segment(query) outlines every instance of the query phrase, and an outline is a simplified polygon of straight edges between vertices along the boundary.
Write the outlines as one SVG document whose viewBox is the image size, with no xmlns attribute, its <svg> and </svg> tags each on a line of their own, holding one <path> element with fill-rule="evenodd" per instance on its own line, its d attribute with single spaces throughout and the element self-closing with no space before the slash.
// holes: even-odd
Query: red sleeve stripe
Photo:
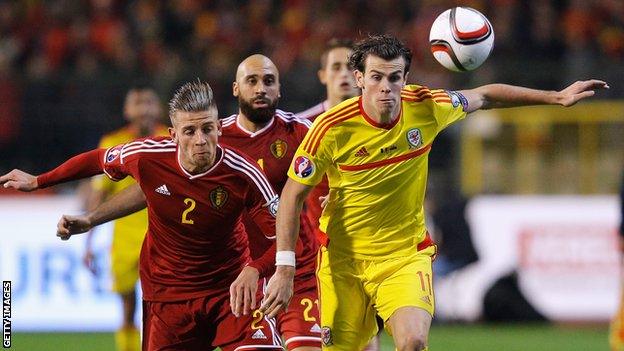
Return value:
<svg viewBox="0 0 624 351">
<path fill-rule="evenodd" d="M 242 157 L 229 149 L 225 149 L 225 154 L 224 161 L 228 166 L 245 174 L 251 179 L 260 191 L 268 204 L 275 200 L 277 196 L 266 178 L 258 168 L 252 165 Z"/>
<path fill-rule="evenodd" d="M 340 122 L 359 114 L 359 110 L 358 99 L 351 104 L 337 111 L 323 117 L 318 124 L 309 131 L 304 147 L 304 150 L 310 154 L 314 154 L 312 150 L 316 151 L 320 142 L 320 141 L 330 127 Z"/>
<path fill-rule="evenodd" d="M 414 91 L 402 90 L 401 93 L 403 95 L 415 97 L 419 97 L 419 96 L 431 94 L 431 92 L 429 89 L 425 88 L 421 88 L 421 89 Z"/>
<path fill-rule="evenodd" d="M 318 137 L 317 141 L 313 144 L 311 149 L 309 152 L 310 155 L 315 155 L 317 151 L 323 137 L 331 127 L 337 124 L 352 118 L 361 114 L 359 110 L 359 109 L 349 114 L 333 120 L 331 124 L 324 124 L 323 129 L 322 128 L 321 133 L 317 134 L 319 136 Z"/>
</svg>

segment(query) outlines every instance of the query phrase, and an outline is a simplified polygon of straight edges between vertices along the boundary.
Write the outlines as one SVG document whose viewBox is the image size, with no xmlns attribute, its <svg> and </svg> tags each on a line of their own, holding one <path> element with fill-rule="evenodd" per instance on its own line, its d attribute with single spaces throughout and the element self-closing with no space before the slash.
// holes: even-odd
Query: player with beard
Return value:
<svg viewBox="0 0 624 351">
<path fill-rule="evenodd" d="M 266 275 L 274 266 L 275 250 L 269 250 L 258 260 L 250 259 L 247 236 L 240 219 L 243 211 L 247 211 L 266 235 L 261 239 L 270 243 L 274 230 L 278 198 L 255 161 L 236 150 L 218 143 L 221 128 L 212 91 L 208 84 L 199 81 L 185 84 L 176 93 L 170 103 L 171 137 L 144 138 L 105 149 L 97 149 L 75 156 L 57 168 L 38 177 L 16 170 L 0 177 L 0 185 L 23 191 L 30 191 L 60 183 L 104 173 L 113 180 L 119 181 L 130 174 L 138 183 L 117 194 L 90 213 L 80 216 L 63 216 L 59 222 L 57 235 L 66 241 L 72 235 L 90 230 L 94 226 L 123 216 L 148 206 L 148 229 L 140 255 L 140 272 L 143 295 L 143 350 L 211 350 L 219 346 L 222 350 L 282 350 L 279 339 L 273 332 L 273 321 L 265 318 L 255 307 L 258 278 Z M 127 206 L 135 200 L 125 201 L 128 193 L 132 199 L 138 199 L 138 205 Z"/>
<path fill-rule="evenodd" d="M 256 160 L 265 173 L 274 189 L 279 193 L 287 181 L 287 171 L 295 151 L 307 132 L 311 124 L 308 120 L 296 118 L 293 114 L 277 109 L 280 93 L 279 71 L 271 60 L 263 55 L 252 55 L 241 62 L 236 73 L 236 80 L 233 84 L 233 95 L 238 98 L 239 108 L 238 113 L 222 120 L 222 135 L 220 139 L 223 143 L 239 149 Z M 296 262 L 295 294 L 288 311 L 277 316 L 277 328 L 281 335 L 285 347 L 289 350 L 305 351 L 320 350 L 321 345 L 317 294 L 315 274 L 318 247 L 312 225 L 302 213 L 300 230 L 303 234 L 298 244 L 298 258 Z M 248 216 L 244 216 L 244 223 L 251 239 L 250 246 L 252 258 L 263 254 L 267 248 L 253 244 L 264 242 L 260 240 L 253 240 L 253 236 L 262 236 L 262 232 Z"/>
<path fill-rule="evenodd" d="M 297 118 L 292 114 L 277 109 L 280 93 L 279 72 L 271 60 L 261 55 L 252 55 L 246 59 L 237 67 L 236 80 L 233 84 L 233 95 L 239 99 L 239 113 L 222 120 L 222 127 L 219 142 L 240 149 L 253 158 L 263 168 L 272 187 L 279 192 L 286 182 L 288 168 L 295 151 L 306 134 L 310 125 L 308 120 Z M 293 301 L 288 311 L 277 316 L 277 328 L 282 337 L 284 345 L 288 350 L 305 351 L 320 350 L 321 344 L 318 307 L 318 299 L 315 272 L 318 247 L 312 226 L 302 213 L 300 229 L 301 235 L 297 247 L 295 290 Z M 113 220 L 119 212 L 125 212 L 131 209 L 145 207 L 140 190 L 131 188 L 121 193 L 125 200 L 105 203 L 110 212 L 100 211 L 100 216 Z M 270 244 L 264 237 L 263 231 L 246 211 L 242 217 L 249 239 L 251 259 L 262 258 Z"/>
</svg>

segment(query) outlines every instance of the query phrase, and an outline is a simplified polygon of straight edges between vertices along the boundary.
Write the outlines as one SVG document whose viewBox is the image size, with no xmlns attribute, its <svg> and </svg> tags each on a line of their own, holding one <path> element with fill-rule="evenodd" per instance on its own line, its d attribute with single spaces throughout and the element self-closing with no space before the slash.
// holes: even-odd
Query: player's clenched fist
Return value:
<svg viewBox="0 0 624 351">
<path fill-rule="evenodd" d="M 57 236 L 63 240 L 68 240 L 73 234 L 77 234 L 84 233 L 92 229 L 93 225 L 87 216 L 77 216 L 63 215 L 59 221 L 57 225 Z"/>
<path fill-rule="evenodd" d="M 270 318 L 274 317 L 281 311 L 286 311 L 291 299 L 293 295 L 293 282 L 295 271 L 295 267 L 287 266 L 278 266 L 276 271 L 269 281 L 260 310 L 262 312 Z"/>
</svg>

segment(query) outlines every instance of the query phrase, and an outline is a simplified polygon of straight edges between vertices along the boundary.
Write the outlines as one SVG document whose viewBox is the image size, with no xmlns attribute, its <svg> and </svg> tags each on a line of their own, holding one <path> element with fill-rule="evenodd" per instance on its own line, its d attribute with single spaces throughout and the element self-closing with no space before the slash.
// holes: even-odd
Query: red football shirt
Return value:
<svg viewBox="0 0 624 351">
<path fill-rule="evenodd" d="M 319 227 L 319 220 L 322 213 L 321 204 L 318 197 L 325 196 L 329 193 L 328 179 L 325 175 L 321 182 L 314 187 L 310 192 L 305 202 L 306 213 L 309 221 L 313 225 L 315 229 Z M 297 117 L 301 118 L 305 118 L 313 122 L 317 117 L 328 109 L 327 101 L 324 101 L 302 112 L 296 114 Z"/>
<path fill-rule="evenodd" d="M 247 234 L 241 220 L 241 212 L 246 211 L 266 236 L 262 236 L 267 243 L 274 242 L 275 225 L 274 216 L 277 210 L 278 198 L 264 175 L 255 162 L 232 148 L 219 145 L 216 161 L 212 168 L 201 174 L 189 174 L 180 164 L 176 145 L 170 138 L 159 137 L 139 140 L 100 151 L 92 162 L 99 163 L 100 168 L 113 180 L 119 180 L 129 175 L 136 179 L 146 196 L 148 211 L 148 230 L 140 255 L 140 274 L 144 300 L 152 301 L 173 301 L 205 296 L 228 287 L 246 264 L 250 264 Z M 67 179 L 67 175 L 59 176 L 59 168 L 63 167 L 64 173 L 71 172 L 71 159 L 56 170 L 38 177 L 44 185 L 55 183 L 55 179 Z M 274 250 L 252 264 L 261 271 L 261 276 L 266 276 L 274 265 Z M 90 162 L 84 158 L 81 162 Z"/>
<path fill-rule="evenodd" d="M 270 183 L 277 192 L 281 192 L 288 178 L 287 174 L 293 155 L 306 134 L 311 124 L 308 120 L 297 118 L 291 113 L 278 110 L 271 122 L 261 130 L 254 132 L 247 131 L 237 120 L 238 115 L 233 115 L 222 120 L 222 135 L 219 140 L 225 144 L 238 148 L 254 159 L 263 169 Z M 318 247 L 313 228 L 306 215 L 302 214 L 300 218 L 300 233 L 297 251 L 297 271 L 296 278 L 305 280 L 315 273 L 317 251 Z M 262 234 L 257 228 L 247 217 L 244 221 L 250 237 L 251 255 L 254 259 L 266 251 L 265 242 L 252 239 Z"/>
</svg>

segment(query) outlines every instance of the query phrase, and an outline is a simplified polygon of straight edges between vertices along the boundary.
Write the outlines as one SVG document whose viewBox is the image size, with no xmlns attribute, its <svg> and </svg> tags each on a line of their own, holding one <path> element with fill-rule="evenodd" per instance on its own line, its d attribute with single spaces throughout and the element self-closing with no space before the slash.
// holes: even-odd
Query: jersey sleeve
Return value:
<svg viewBox="0 0 624 351">
<path fill-rule="evenodd" d="M 467 115 L 466 111 L 468 103 L 464 95 L 457 91 L 443 90 L 438 89 L 434 90 L 431 90 L 433 98 L 433 114 L 438 126 L 438 133 L 453 123 L 462 119 Z"/>
<path fill-rule="evenodd" d="M 319 118 L 313 124 L 306 134 L 295 153 L 288 171 L 288 176 L 292 179 L 305 185 L 314 186 L 321 182 L 327 169 L 332 162 L 333 137 L 329 131 L 330 123 L 324 122 L 324 118 Z"/>
<path fill-rule="evenodd" d="M 77 155 L 71 158 L 52 170 L 37 176 L 37 183 L 39 188 L 44 188 L 58 184 L 89 177 L 102 173 L 102 165 L 100 161 L 106 151 L 103 149 L 96 149 Z"/>
<path fill-rule="evenodd" d="M 122 144 L 108 148 L 105 153 L 103 158 L 101 159 L 103 172 L 107 175 L 110 180 L 116 181 L 120 181 L 130 174 L 128 158 L 130 152 L 126 152 L 130 143 L 127 144 Z"/>
<path fill-rule="evenodd" d="M 271 274 L 275 268 L 275 254 L 276 250 L 275 237 L 275 219 L 279 202 L 278 196 L 273 189 L 265 175 L 256 162 L 249 158 L 226 148 L 225 153 L 224 162 L 234 169 L 240 172 L 246 180 L 248 184 L 247 190 L 245 194 L 245 205 L 250 216 L 264 235 L 267 240 L 272 241 L 270 248 L 260 257 L 250 263 L 249 266 L 257 268 L 261 277 L 265 277 Z M 250 237 L 249 240 L 255 240 Z"/>
<path fill-rule="evenodd" d="M 98 191 L 101 191 L 105 193 L 112 193 L 114 188 L 114 182 L 103 174 L 102 175 L 94 176 L 91 180 L 91 184 L 92 188 Z M 116 146 L 115 143 L 110 140 L 106 136 L 101 139 L 98 147 L 104 149 L 108 149 L 108 148 Z"/>
</svg>

